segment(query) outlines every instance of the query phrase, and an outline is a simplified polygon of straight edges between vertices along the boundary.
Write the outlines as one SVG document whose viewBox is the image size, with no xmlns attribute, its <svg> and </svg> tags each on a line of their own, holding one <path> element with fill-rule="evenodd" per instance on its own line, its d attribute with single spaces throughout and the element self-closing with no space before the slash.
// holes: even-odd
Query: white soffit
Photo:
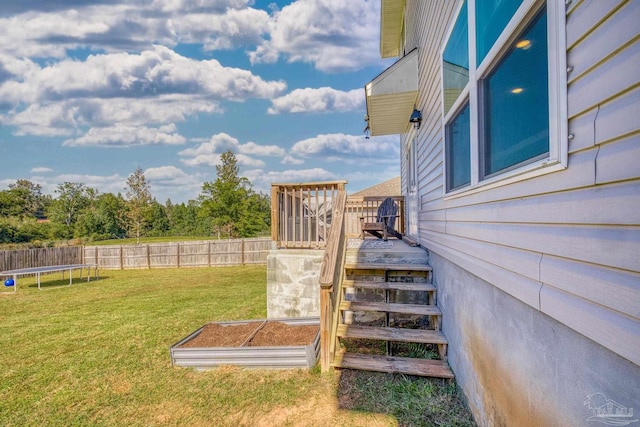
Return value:
<svg viewBox="0 0 640 427">
<path fill-rule="evenodd" d="M 400 55 L 400 45 L 404 22 L 405 0 L 381 0 L 381 4 L 380 53 L 382 58 L 396 57 Z"/>
<path fill-rule="evenodd" d="M 417 49 L 414 49 L 375 78 L 365 86 L 365 91 L 369 124 L 371 136 L 398 134 L 405 132 L 418 94 L 418 60 Z"/>
</svg>

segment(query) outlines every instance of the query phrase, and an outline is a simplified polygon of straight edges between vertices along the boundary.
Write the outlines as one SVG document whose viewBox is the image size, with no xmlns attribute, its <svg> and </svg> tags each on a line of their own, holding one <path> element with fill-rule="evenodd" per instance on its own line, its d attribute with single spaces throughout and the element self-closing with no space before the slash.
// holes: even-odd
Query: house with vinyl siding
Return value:
<svg viewBox="0 0 640 427">
<path fill-rule="evenodd" d="M 640 408 L 640 0 L 381 0 L 381 56 L 398 61 L 366 85 L 368 131 L 374 136 L 400 133 L 402 190 L 406 205 L 406 233 L 428 251 L 442 315 L 442 329 L 449 342 L 448 361 L 479 425 L 584 426 L 592 412 L 585 402 L 595 392 L 622 406 Z"/>
</svg>

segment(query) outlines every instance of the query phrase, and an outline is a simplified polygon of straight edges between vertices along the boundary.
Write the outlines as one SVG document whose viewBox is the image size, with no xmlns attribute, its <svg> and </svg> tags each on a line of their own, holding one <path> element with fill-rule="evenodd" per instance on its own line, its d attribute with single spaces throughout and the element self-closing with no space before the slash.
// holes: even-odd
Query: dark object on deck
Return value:
<svg viewBox="0 0 640 427">
<path fill-rule="evenodd" d="M 378 208 L 377 215 L 375 222 L 365 222 L 365 217 L 360 217 L 361 227 L 361 239 L 364 239 L 364 233 L 367 232 L 379 238 L 383 238 L 386 242 L 390 234 L 400 239 L 403 236 L 394 229 L 396 217 L 397 217 L 398 207 L 392 198 L 385 198 Z"/>
</svg>

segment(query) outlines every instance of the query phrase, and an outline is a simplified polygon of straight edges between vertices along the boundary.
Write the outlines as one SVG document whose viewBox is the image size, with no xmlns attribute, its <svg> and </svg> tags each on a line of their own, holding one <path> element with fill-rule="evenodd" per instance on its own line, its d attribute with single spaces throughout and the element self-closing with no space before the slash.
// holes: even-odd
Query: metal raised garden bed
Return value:
<svg viewBox="0 0 640 427">
<path fill-rule="evenodd" d="M 227 326 L 255 324 L 255 330 L 242 345 L 235 347 L 183 347 L 190 341 L 196 338 L 207 325 L 203 326 L 170 347 L 172 365 L 193 368 L 197 370 L 211 369 L 223 365 L 231 365 L 249 368 L 278 369 L 288 369 L 297 368 L 310 369 L 315 365 L 319 357 L 320 345 L 319 317 L 306 318 L 269 319 L 222 322 L 211 322 L 211 324 Z M 248 341 L 268 322 L 280 322 L 290 326 L 305 326 L 318 325 L 318 331 L 313 340 L 306 345 L 268 346 L 250 346 Z"/>
</svg>

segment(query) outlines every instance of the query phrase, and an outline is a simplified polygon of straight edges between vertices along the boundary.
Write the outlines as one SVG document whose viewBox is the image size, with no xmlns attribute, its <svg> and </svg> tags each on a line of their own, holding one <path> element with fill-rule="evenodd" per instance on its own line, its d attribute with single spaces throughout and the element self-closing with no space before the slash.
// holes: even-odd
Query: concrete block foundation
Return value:
<svg viewBox="0 0 640 427">
<path fill-rule="evenodd" d="M 320 313 L 319 301 L 320 295 L 319 276 L 324 250 L 296 249 L 277 249 L 271 251 L 267 258 L 267 318 L 319 317 Z"/>
</svg>

